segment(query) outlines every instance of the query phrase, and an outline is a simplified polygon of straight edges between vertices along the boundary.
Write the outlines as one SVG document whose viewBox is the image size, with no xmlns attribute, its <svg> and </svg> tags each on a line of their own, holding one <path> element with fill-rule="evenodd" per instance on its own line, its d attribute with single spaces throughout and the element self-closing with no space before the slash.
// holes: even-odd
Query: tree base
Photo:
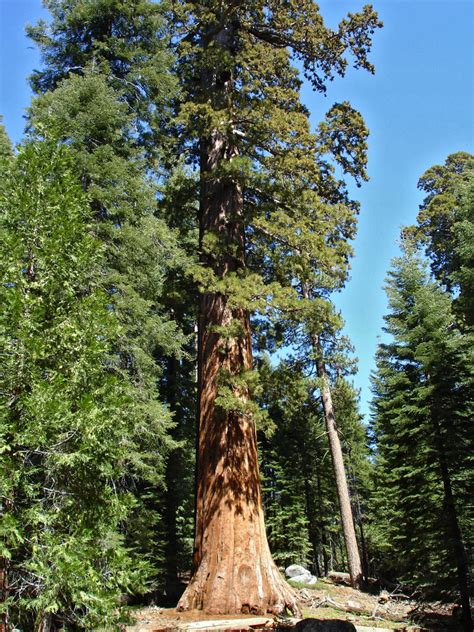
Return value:
<svg viewBox="0 0 474 632">
<path fill-rule="evenodd" d="M 235 567 L 228 578 L 218 573 L 212 578 L 208 571 L 207 564 L 203 561 L 187 587 L 177 606 L 180 611 L 197 609 L 213 615 L 244 614 L 264 615 L 269 614 L 280 615 L 289 612 L 296 616 L 300 614 L 300 610 L 296 593 L 286 582 L 282 577 L 271 558 L 266 564 L 261 563 L 255 566 L 255 561 L 251 560 L 247 563 L 242 563 Z"/>
</svg>

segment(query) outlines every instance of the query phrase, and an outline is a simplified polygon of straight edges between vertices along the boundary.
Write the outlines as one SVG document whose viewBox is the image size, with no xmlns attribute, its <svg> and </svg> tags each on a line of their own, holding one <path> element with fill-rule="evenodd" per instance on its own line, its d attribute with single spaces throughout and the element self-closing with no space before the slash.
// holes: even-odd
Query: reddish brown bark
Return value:
<svg viewBox="0 0 474 632">
<path fill-rule="evenodd" d="M 200 302 L 198 364 L 199 419 L 198 456 L 194 574 L 178 605 L 179 610 L 197 608 L 213 614 L 282 612 L 287 608 L 298 611 L 295 593 L 281 576 L 272 559 L 266 536 L 261 498 L 255 422 L 244 406 L 251 396 L 246 387 L 234 388 L 233 395 L 241 401 L 240 411 L 225 409 L 216 405 L 220 381 L 224 375 L 235 376 L 252 367 L 252 357 L 249 315 L 244 309 L 229 306 L 227 297 L 218 293 L 204 293 Z M 220 279 L 244 267 L 243 195 L 240 186 L 234 181 L 213 176 L 213 172 L 225 160 L 230 161 L 239 154 L 237 148 L 216 132 L 211 139 L 201 144 L 201 188 L 200 221 L 201 245 L 209 232 L 217 236 L 220 246 L 211 253 L 202 253 L 201 261 Z M 222 328 L 237 324 L 240 331 L 231 337 L 222 334 Z"/>
<path fill-rule="evenodd" d="M 198 608 L 214 614 L 249 612 L 253 613 L 282 612 L 287 607 L 294 611 L 298 610 L 294 592 L 281 576 L 271 556 L 266 536 L 261 498 L 255 424 L 245 405 L 252 396 L 244 385 L 232 386 L 232 377 L 252 368 L 252 354 L 249 315 L 245 309 L 229 305 L 229 298 L 223 293 L 207 292 L 202 295 L 200 305 L 198 343 L 198 426 L 196 524 L 194 562 L 194 574 L 178 605 L 180 609 Z M 221 166 L 230 164 L 240 153 L 230 131 L 233 127 L 229 105 L 232 101 L 233 75 L 230 63 L 222 68 L 203 68 L 201 74 L 202 97 L 220 113 L 222 128 L 215 129 L 200 140 L 200 240 L 201 262 L 219 281 L 245 268 L 243 197 L 241 185 L 228 173 L 222 173 Z M 232 58 L 237 48 L 237 36 L 235 23 L 226 23 L 224 11 L 201 37 L 201 47 L 216 45 L 227 52 L 227 59 Z M 221 407 L 216 404 L 220 382 L 226 375 L 239 405 Z M 208 237 L 213 237 L 213 248 L 207 248 Z"/>
<path fill-rule="evenodd" d="M 183 609 L 196 608 L 215 614 L 249 612 L 253 613 L 282 612 L 287 607 L 296 610 L 296 599 L 290 587 L 286 584 L 272 560 L 266 537 L 261 500 L 255 426 L 253 420 L 245 414 L 218 409 L 215 404 L 219 370 L 223 368 L 231 372 L 250 366 L 251 356 L 248 318 L 244 313 L 227 309 L 223 296 L 204 297 L 209 310 L 223 324 L 238 317 L 245 326 L 245 334 L 240 340 L 224 340 L 203 324 L 201 340 L 202 364 L 200 386 L 200 417 L 196 536 L 195 549 L 195 573 L 178 606 Z M 243 401 L 249 393 L 240 392 Z"/>
</svg>

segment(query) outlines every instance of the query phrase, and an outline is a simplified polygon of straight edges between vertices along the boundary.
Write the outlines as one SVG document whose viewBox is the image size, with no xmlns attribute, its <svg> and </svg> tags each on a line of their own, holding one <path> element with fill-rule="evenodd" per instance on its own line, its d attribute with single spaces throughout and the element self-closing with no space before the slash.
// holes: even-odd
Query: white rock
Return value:
<svg viewBox="0 0 474 632">
<path fill-rule="evenodd" d="M 305 584 L 305 585 L 310 586 L 316 584 L 317 580 L 317 578 L 309 573 L 308 571 L 307 573 L 289 578 L 289 581 Z"/>
<path fill-rule="evenodd" d="M 287 577 L 292 578 L 301 575 L 307 574 L 311 575 L 309 571 L 300 565 L 294 564 L 286 568 L 285 573 Z"/>
</svg>

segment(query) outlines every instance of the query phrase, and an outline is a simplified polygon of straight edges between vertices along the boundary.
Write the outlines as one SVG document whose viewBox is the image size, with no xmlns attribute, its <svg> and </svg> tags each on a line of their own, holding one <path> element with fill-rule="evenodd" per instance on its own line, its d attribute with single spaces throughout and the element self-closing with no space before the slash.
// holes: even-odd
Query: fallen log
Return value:
<svg viewBox="0 0 474 632">
<path fill-rule="evenodd" d="M 347 586 L 351 586 L 351 582 L 349 573 L 330 571 L 327 576 L 327 578 L 331 580 L 333 583 L 347 585 Z"/>
</svg>

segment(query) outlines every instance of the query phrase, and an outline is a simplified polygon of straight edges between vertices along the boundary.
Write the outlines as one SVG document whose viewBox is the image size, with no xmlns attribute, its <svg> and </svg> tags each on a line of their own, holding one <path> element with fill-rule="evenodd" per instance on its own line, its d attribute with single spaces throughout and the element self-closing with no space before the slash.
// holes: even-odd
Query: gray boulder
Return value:
<svg viewBox="0 0 474 632">
<path fill-rule="evenodd" d="M 350 622 L 343 620 L 320 620 L 312 618 L 308 618 L 301 621 L 293 628 L 295 632 L 357 632 L 356 627 Z"/>
<path fill-rule="evenodd" d="M 289 578 L 289 581 L 293 581 L 295 582 L 302 583 L 309 586 L 314 585 L 316 584 L 317 580 L 317 578 L 307 571 L 306 573 Z"/>
<path fill-rule="evenodd" d="M 309 586 L 313 585 L 317 582 L 317 578 L 313 575 L 306 569 L 300 565 L 294 564 L 286 568 L 285 573 L 288 579 L 292 581 L 304 584 Z"/>
<path fill-rule="evenodd" d="M 297 576 L 306 575 L 304 574 L 311 575 L 311 573 L 301 565 L 293 564 L 286 568 L 285 573 L 288 578 L 293 578 Z"/>
</svg>

